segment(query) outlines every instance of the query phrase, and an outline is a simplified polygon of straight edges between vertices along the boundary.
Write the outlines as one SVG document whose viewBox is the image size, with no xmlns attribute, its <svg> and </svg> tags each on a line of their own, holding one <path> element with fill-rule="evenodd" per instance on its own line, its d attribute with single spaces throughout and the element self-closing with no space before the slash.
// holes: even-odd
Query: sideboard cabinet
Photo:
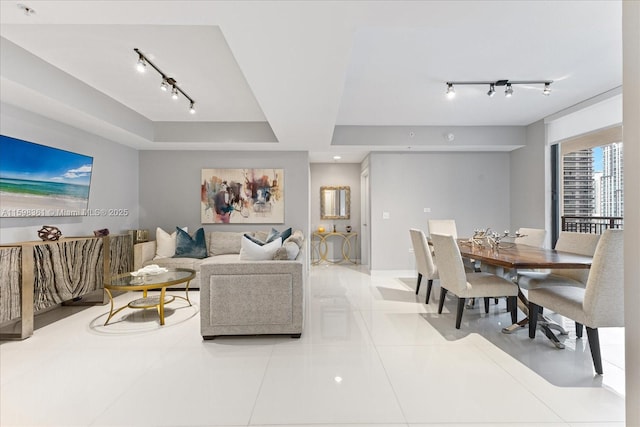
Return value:
<svg viewBox="0 0 640 427">
<path fill-rule="evenodd" d="M 33 335 L 34 315 L 43 310 L 62 303 L 78 299 L 85 295 L 101 290 L 112 275 L 126 272 L 132 270 L 132 258 L 133 248 L 131 236 L 127 234 L 101 237 L 73 237 L 47 242 L 22 242 L 0 246 L 0 326 L 19 319 L 19 328 L 17 332 L 1 334 L 4 339 L 14 338 L 23 339 Z"/>
</svg>

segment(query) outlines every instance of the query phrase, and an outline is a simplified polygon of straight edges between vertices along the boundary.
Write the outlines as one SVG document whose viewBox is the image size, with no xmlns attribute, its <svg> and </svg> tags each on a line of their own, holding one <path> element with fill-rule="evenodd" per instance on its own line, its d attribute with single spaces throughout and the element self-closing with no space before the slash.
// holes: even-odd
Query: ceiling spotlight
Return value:
<svg viewBox="0 0 640 427">
<path fill-rule="evenodd" d="M 549 96 L 551 91 L 550 87 L 550 83 L 546 82 L 544 87 L 543 94 L 543 95 L 548 96 Z"/>
<path fill-rule="evenodd" d="M 189 112 L 191 114 L 195 114 L 196 112 L 194 105 L 195 104 L 193 101 L 190 103 L 190 107 Z"/>
<path fill-rule="evenodd" d="M 511 97 L 513 94 L 513 89 L 510 83 L 509 82 L 506 86 L 505 92 L 505 96 L 507 97 Z"/>
<path fill-rule="evenodd" d="M 451 99 L 455 97 L 455 91 L 454 87 L 452 83 L 447 83 L 447 89 L 446 94 L 449 99 Z"/>
<path fill-rule="evenodd" d="M 495 94 L 495 84 L 490 84 L 490 88 L 487 94 L 489 97 L 493 97 Z"/>
<path fill-rule="evenodd" d="M 163 80 L 160 87 L 161 90 L 166 92 L 167 90 L 168 92 L 169 85 L 166 79 L 163 79 Z"/>
<path fill-rule="evenodd" d="M 334 155 L 336 156 L 333 156 L 333 159 L 337 161 L 341 159 L 342 157 L 338 155 Z"/>
<path fill-rule="evenodd" d="M 146 69 L 147 64 L 145 60 L 141 55 L 136 65 L 136 68 L 138 72 L 143 73 L 147 70 Z"/>
<path fill-rule="evenodd" d="M 179 99 L 178 98 L 179 93 L 177 87 L 173 85 L 171 93 L 171 98 L 175 100 Z"/>
</svg>

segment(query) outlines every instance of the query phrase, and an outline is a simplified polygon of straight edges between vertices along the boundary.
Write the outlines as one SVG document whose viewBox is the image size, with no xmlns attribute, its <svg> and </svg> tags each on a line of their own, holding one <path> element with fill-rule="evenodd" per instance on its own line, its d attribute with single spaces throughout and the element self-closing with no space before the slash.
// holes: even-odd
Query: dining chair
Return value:
<svg viewBox="0 0 640 427">
<path fill-rule="evenodd" d="M 517 323 L 517 300 L 518 288 L 510 281 L 496 275 L 484 272 L 476 272 L 466 273 L 459 248 L 453 236 L 447 235 L 432 234 L 431 236 L 438 262 L 438 268 L 441 290 L 438 313 L 442 313 L 445 297 L 449 291 L 458 297 L 456 320 L 456 329 L 460 329 L 461 321 L 466 299 L 473 298 L 508 297 L 508 310 L 511 314 L 512 323 Z"/>
<path fill-rule="evenodd" d="M 428 224 L 429 234 L 451 235 L 454 239 L 458 239 L 458 235 L 455 220 L 451 219 L 446 219 L 442 220 L 428 220 Z"/>
<path fill-rule="evenodd" d="M 523 227 L 519 229 L 517 234 L 522 237 L 516 237 L 514 242 L 518 244 L 522 244 L 530 246 L 539 247 L 543 247 L 547 232 L 543 229 L 539 229 Z"/>
<path fill-rule="evenodd" d="M 585 287 L 589 273 L 589 269 L 549 269 L 551 270 L 529 271 L 520 271 L 517 280 L 520 287 L 524 289 L 532 289 L 540 286 L 549 285 L 565 285 L 581 287 Z M 596 234 L 569 232 L 561 232 L 555 247 L 556 251 L 572 253 L 593 257 L 601 235 Z"/>
<path fill-rule="evenodd" d="M 428 281 L 427 287 L 426 302 L 428 305 L 432 288 L 433 280 L 438 278 L 438 272 L 432 256 L 431 250 L 428 245 L 426 237 L 422 230 L 412 228 L 409 230 L 416 262 L 416 267 L 418 275 L 416 287 L 416 295 L 418 295 L 421 282 L 424 276 Z"/>
<path fill-rule="evenodd" d="M 547 232 L 543 229 L 539 229 L 523 227 L 519 229 L 517 234 L 521 236 L 514 239 L 514 243 L 526 245 L 541 248 L 543 247 Z M 519 270 L 518 275 L 526 275 L 538 277 L 543 277 L 549 273 L 549 270 L 535 269 L 528 269 L 524 270 Z M 507 271 L 502 274 L 506 278 L 510 273 Z"/>
<path fill-rule="evenodd" d="M 581 338 L 583 326 L 587 328 L 588 340 L 595 370 L 599 375 L 603 374 L 598 332 L 599 327 L 624 327 L 624 311 L 623 230 L 614 230 L 610 229 L 604 231 L 598 242 L 593 258 L 593 262 L 588 272 L 588 276 L 585 287 L 573 286 L 542 286 L 528 290 L 529 313 L 536 313 L 543 307 L 575 321 L 577 338 Z M 529 338 L 535 338 L 538 316 L 530 316 L 529 327 Z"/>
</svg>

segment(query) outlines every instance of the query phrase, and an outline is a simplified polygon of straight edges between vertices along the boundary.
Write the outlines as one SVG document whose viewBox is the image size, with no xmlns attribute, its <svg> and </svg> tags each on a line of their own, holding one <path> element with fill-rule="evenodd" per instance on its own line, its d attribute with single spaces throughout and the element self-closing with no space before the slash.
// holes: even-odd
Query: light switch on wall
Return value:
<svg viewBox="0 0 640 427">
<path fill-rule="evenodd" d="M 423 211 L 425 213 L 429 213 L 431 212 L 431 208 L 424 208 Z"/>
<path fill-rule="evenodd" d="M 389 219 L 390 217 L 390 213 L 388 212 L 383 212 L 382 217 L 382 219 Z"/>
</svg>

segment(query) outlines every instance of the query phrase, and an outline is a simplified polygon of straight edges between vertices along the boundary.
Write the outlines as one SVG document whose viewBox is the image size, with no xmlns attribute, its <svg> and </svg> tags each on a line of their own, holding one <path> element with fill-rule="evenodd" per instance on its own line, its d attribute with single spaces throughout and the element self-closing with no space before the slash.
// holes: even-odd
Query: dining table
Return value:
<svg viewBox="0 0 640 427">
<path fill-rule="evenodd" d="M 458 239 L 458 245 L 462 257 L 473 261 L 477 268 L 481 268 L 481 264 L 503 267 L 514 283 L 518 285 L 519 271 L 525 270 L 564 269 L 590 269 L 592 262 L 592 257 L 578 254 L 514 243 L 501 243 L 497 245 L 491 246 L 474 242 L 470 239 Z M 565 345 L 561 343 L 551 329 L 556 329 L 565 334 L 564 329 L 539 313 L 538 325 L 557 348 L 563 349 Z M 511 333 L 527 325 L 529 319 L 528 300 L 519 286 L 518 299 L 521 310 L 526 314 L 525 318 L 503 329 L 503 333 Z M 537 271 L 533 274 L 544 276 L 545 273 Z"/>
</svg>

